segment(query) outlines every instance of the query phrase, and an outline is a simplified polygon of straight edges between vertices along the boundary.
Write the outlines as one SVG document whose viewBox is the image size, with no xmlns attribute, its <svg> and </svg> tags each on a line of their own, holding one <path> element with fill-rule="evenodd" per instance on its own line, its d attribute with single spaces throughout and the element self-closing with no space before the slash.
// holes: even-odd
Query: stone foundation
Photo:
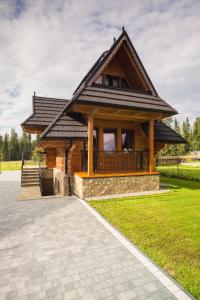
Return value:
<svg viewBox="0 0 200 300">
<path fill-rule="evenodd" d="M 91 197 L 105 196 L 108 195 L 131 193 L 148 191 L 159 190 L 160 180 L 159 174 L 140 175 L 122 176 L 104 177 L 86 178 L 82 178 L 76 174 L 74 175 L 73 192 L 74 194 L 83 199 Z"/>
<path fill-rule="evenodd" d="M 64 175 L 62 171 L 58 169 L 54 168 L 53 171 L 53 178 L 54 194 L 63 196 L 65 195 L 69 195 L 69 185 L 68 176 Z"/>
</svg>

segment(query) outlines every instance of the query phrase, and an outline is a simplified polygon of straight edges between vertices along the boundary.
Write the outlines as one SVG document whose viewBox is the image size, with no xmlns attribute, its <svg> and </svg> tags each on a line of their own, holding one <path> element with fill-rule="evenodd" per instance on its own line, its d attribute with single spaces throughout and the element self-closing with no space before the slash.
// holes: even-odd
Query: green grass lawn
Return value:
<svg viewBox="0 0 200 300">
<path fill-rule="evenodd" d="M 191 166 L 179 165 L 177 169 L 177 166 L 161 166 L 157 167 L 157 169 L 163 176 L 174 177 L 179 177 L 179 178 L 195 180 L 200 181 L 200 166 Z"/>
<path fill-rule="evenodd" d="M 0 162 L 0 170 L 3 171 L 18 170 L 22 169 L 21 168 L 21 161 L 4 161 Z M 34 165 L 37 164 L 32 161 L 26 161 L 26 165 Z"/>
<path fill-rule="evenodd" d="M 168 193 L 153 195 L 136 197 L 122 198 L 100 201 L 90 201 L 90 205 L 93 207 L 150 257 L 180 283 L 186 289 L 200 300 L 200 182 L 190 181 L 181 179 L 163 178 L 162 182 L 173 185 L 172 190 Z"/>
</svg>

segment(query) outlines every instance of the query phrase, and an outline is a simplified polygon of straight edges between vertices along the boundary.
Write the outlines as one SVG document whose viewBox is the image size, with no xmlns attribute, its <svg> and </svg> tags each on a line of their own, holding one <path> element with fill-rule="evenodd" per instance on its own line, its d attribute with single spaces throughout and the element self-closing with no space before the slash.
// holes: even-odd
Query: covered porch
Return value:
<svg viewBox="0 0 200 300">
<path fill-rule="evenodd" d="M 108 107 L 101 107 L 85 105 L 75 105 L 74 111 L 81 111 L 84 115 L 87 121 L 88 137 L 81 151 L 81 174 L 85 177 L 90 177 L 106 175 L 110 174 L 111 176 L 119 174 L 134 174 L 138 173 L 151 174 L 155 174 L 155 156 L 154 127 L 155 120 L 161 117 L 161 114 L 157 113 L 151 113 L 143 111 L 138 111 L 122 109 L 114 110 Z M 142 124 L 146 123 L 148 130 L 147 135 L 142 128 Z"/>
<path fill-rule="evenodd" d="M 159 189 L 159 173 L 155 171 L 155 157 L 154 124 L 157 116 L 156 114 L 139 111 L 118 110 L 118 115 L 112 113 L 109 108 L 96 108 L 84 105 L 84 106 L 76 108 L 83 113 L 85 110 L 85 117 L 87 121 L 88 137 L 84 144 L 83 148 L 80 152 L 81 160 L 81 171 L 75 172 L 73 189 L 75 194 L 82 198 L 87 198 L 91 197 L 109 195 L 157 190 Z M 146 135 L 142 127 L 143 122 L 148 125 L 148 132 Z"/>
</svg>

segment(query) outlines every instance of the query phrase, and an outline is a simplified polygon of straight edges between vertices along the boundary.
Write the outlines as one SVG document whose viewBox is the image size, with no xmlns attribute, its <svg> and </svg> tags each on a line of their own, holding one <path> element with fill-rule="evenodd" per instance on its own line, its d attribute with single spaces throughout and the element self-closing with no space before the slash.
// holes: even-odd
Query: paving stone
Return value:
<svg viewBox="0 0 200 300">
<path fill-rule="evenodd" d="M 49 198 L 44 200 L 22 201 L 15 201 L 19 190 L 19 182 L 8 182 L 4 180 L 0 185 L 0 300 L 10 299 L 21 300 L 71 300 L 92 300 L 105 299 L 109 300 L 152 299 L 157 300 L 176 299 L 168 289 L 133 255 L 83 206 L 74 197 L 56 198 Z"/>
</svg>

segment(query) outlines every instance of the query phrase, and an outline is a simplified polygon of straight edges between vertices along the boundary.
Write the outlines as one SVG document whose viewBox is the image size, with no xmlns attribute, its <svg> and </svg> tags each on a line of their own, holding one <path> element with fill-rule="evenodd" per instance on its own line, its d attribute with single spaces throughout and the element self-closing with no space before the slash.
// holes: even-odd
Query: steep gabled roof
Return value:
<svg viewBox="0 0 200 300">
<path fill-rule="evenodd" d="M 116 106 L 120 106 L 126 108 L 128 108 L 162 112 L 171 115 L 177 114 L 177 111 L 162 99 L 158 96 L 157 92 L 150 79 L 126 31 L 123 31 L 119 38 L 117 39 L 109 50 L 103 53 L 86 75 L 81 82 L 75 91 L 72 100 L 73 100 L 72 105 L 77 102 L 103 105 Z M 138 92 L 134 90 L 129 90 L 113 88 L 94 83 L 114 56 L 120 48 L 120 47 L 124 47 L 124 44 L 128 50 L 127 50 L 134 60 L 141 77 L 147 86 L 150 93 L 144 92 L 142 91 Z"/>
<path fill-rule="evenodd" d="M 127 47 L 128 46 L 129 50 L 137 65 L 143 78 L 147 84 L 154 95 L 158 95 L 156 90 L 147 73 L 135 49 L 126 31 L 124 30 L 117 40 L 115 41 L 110 49 L 104 52 L 103 53 L 95 63 L 83 79 L 73 94 L 73 98 L 76 98 L 76 94 L 80 92 L 85 86 L 90 85 L 91 85 L 94 80 L 95 75 L 96 76 L 98 77 L 104 68 L 106 64 L 110 61 L 112 57 L 119 49 L 122 45 L 123 42 L 126 42 Z"/>
<path fill-rule="evenodd" d="M 29 117 L 21 124 L 23 128 L 25 125 L 31 126 L 48 126 L 52 121 L 69 102 L 69 100 L 63 99 L 45 97 L 33 96 L 33 100 L 32 98 L 33 104 L 33 114 Z"/>
</svg>

